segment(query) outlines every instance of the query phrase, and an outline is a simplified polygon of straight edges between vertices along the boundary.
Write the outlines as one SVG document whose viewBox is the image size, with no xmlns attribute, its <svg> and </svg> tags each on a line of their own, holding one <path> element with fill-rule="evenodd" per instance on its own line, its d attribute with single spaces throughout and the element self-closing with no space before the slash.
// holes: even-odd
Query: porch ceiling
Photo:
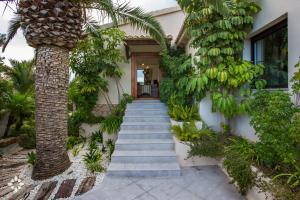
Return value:
<svg viewBox="0 0 300 200">
<path fill-rule="evenodd" d="M 126 53 L 127 58 L 129 58 L 131 53 L 134 52 L 160 52 L 161 50 L 160 46 L 157 41 L 148 36 L 140 35 L 142 36 L 127 36 L 124 41 L 125 41 L 125 45 Z"/>
</svg>

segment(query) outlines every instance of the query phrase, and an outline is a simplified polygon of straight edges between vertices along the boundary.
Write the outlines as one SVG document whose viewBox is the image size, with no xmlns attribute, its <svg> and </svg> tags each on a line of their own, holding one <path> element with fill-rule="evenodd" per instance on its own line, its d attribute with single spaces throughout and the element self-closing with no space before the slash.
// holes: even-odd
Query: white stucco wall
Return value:
<svg viewBox="0 0 300 200">
<path fill-rule="evenodd" d="M 244 55 L 244 59 L 249 60 L 251 59 L 251 52 L 250 37 L 251 37 L 270 27 L 283 19 L 287 16 L 288 20 L 288 75 L 290 80 L 293 75 L 295 71 L 294 65 L 298 62 L 300 54 L 300 27 L 299 23 L 300 15 L 300 0 L 287 0 L 283 1 L 279 0 L 260 0 L 259 3 L 262 9 L 262 11 L 256 16 L 254 26 L 249 36 L 249 40 L 245 40 Z M 254 130 L 249 124 L 250 120 L 248 116 L 241 116 L 233 120 L 232 124 L 233 130 L 235 134 L 241 135 L 253 140 L 258 140 Z M 292 86 L 289 84 L 289 88 Z"/>
<path fill-rule="evenodd" d="M 173 39 L 171 43 L 174 43 L 177 37 L 181 27 L 184 21 L 185 16 L 183 12 L 177 8 L 170 8 L 174 12 L 167 14 L 162 14 L 155 17 L 162 27 L 166 35 L 166 36 L 171 35 Z M 129 58 L 128 63 L 119 63 L 119 67 L 123 70 L 124 74 L 123 78 L 121 79 L 121 83 L 124 89 L 125 93 L 131 94 L 131 63 Z M 120 29 L 125 32 L 127 36 L 144 36 L 148 34 L 136 29 L 128 24 L 124 25 L 120 26 Z M 109 88 L 109 95 L 111 100 L 113 104 L 118 104 L 118 97 L 117 88 L 114 80 L 110 80 L 108 90 Z M 157 52 L 157 47 L 148 47 L 141 46 L 134 48 L 139 52 L 143 51 L 146 52 Z M 106 104 L 105 100 L 100 93 L 97 104 Z M 125 58 L 125 50 L 124 46 L 119 46 L 124 56 Z"/>
<path fill-rule="evenodd" d="M 255 21 L 254 26 L 248 38 L 244 44 L 244 51 L 243 53 L 244 59 L 249 60 L 251 59 L 251 47 L 250 38 L 263 31 L 285 18 L 288 17 L 288 74 L 290 79 L 295 71 L 294 65 L 298 62 L 300 54 L 300 27 L 299 23 L 300 15 L 300 0 L 257 0 L 262 9 L 260 13 L 255 17 Z M 237 117 L 231 121 L 232 132 L 238 135 L 240 135 L 254 141 L 258 139 L 253 128 L 250 125 L 250 120 L 249 116 L 241 116 Z M 216 130 L 220 130 L 220 123 L 223 119 L 220 114 L 211 112 L 211 102 L 208 96 L 200 102 L 199 111 L 203 120 L 211 127 Z M 192 53 L 196 51 L 190 47 L 186 47 L 187 53 Z M 289 83 L 289 89 L 291 86 Z"/>
</svg>

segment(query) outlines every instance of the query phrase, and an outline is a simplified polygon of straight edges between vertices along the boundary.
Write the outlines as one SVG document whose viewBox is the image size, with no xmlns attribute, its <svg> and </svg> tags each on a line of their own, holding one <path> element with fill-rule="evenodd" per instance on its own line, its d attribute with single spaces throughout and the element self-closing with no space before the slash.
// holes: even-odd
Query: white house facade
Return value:
<svg viewBox="0 0 300 200">
<path fill-rule="evenodd" d="M 255 22 L 253 28 L 244 44 L 244 59 L 253 61 L 255 63 L 263 63 L 268 71 L 266 78 L 268 82 L 267 89 L 278 89 L 289 90 L 291 87 L 289 81 L 295 71 L 295 64 L 298 62 L 300 54 L 300 26 L 298 20 L 300 20 L 300 5 L 298 0 L 288 0 L 284 1 L 276 0 L 259 0 L 258 3 L 262 9 L 255 17 Z M 158 94 L 155 88 L 163 78 L 163 74 L 159 68 L 159 60 L 160 48 L 156 41 L 152 40 L 147 34 L 137 30 L 128 24 L 119 26 L 127 35 L 124 46 L 120 46 L 123 53 L 128 59 L 127 63 L 118 64 L 125 74 L 121 81 L 125 93 L 131 94 L 136 98 L 144 98 L 143 93 L 148 93 L 150 98 L 158 98 Z M 194 54 L 195 50 L 190 47 L 190 41 L 185 32 L 184 27 L 185 13 L 178 7 L 174 7 L 152 12 L 152 14 L 160 23 L 171 44 L 184 47 L 187 54 Z M 221 114 L 212 112 L 210 98 L 206 97 L 200 102 L 199 111 L 202 118 L 209 126 L 216 130 L 220 130 L 220 123 L 224 120 Z M 258 140 L 253 129 L 250 125 L 248 116 L 241 116 L 232 120 L 232 132 L 243 136 L 251 140 Z M 109 94 L 113 104 L 118 104 L 117 88 L 113 82 L 110 83 Z M 150 73 L 149 81 L 139 84 L 139 77 L 141 74 L 139 70 L 144 70 L 142 76 L 146 76 Z M 105 100 L 100 97 L 98 101 L 98 106 L 105 105 Z"/>
</svg>

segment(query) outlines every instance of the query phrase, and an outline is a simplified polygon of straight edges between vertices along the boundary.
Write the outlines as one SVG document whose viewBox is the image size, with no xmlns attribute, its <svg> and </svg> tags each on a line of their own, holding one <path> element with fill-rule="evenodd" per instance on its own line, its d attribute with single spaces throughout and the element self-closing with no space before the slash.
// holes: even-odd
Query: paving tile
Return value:
<svg viewBox="0 0 300 200">
<path fill-rule="evenodd" d="M 135 198 L 134 200 L 157 200 L 157 198 L 152 195 L 148 193 L 143 193 L 142 195 Z"/>
<path fill-rule="evenodd" d="M 49 181 L 51 182 L 46 182 L 42 184 L 34 198 L 34 200 L 48 200 L 50 196 L 55 188 L 57 184 L 57 181 Z"/>
<path fill-rule="evenodd" d="M 169 183 L 161 185 L 160 187 L 156 187 L 148 192 L 152 195 L 156 197 L 156 198 L 160 200 L 164 200 L 173 199 L 173 197 L 179 193 L 182 189 L 181 187 L 174 183 L 173 183 L 170 181 Z"/>
<path fill-rule="evenodd" d="M 201 198 L 186 190 L 183 190 L 173 197 L 173 200 L 205 200 Z"/>
<path fill-rule="evenodd" d="M 87 177 L 84 179 L 82 181 L 78 189 L 75 194 L 76 196 L 81 195 L 84 193 L 85 193 L 93 188 L 94 184 L 95 184 L 96 178 L 95 176 L 91 177 Z"/>
<path fill-rule="evenodd" d="M 54 199 L 65 198 L 67 198 L 71 196 L 72 192 L 76 182 L 76 179 L 66 179 L 68 180 L 64 180 L 61 184 L 56 194 L 55 195 Z"/>
<path fill-rule="evenodd" d="M 217 166 L 209 166 L 205 167 L 198 167 L 182 168 L 182 176 L 178 177 L 150 178 L 151 177 L 143 178 L 109 177 L 105 177 L 103 183 L 92 190 L 81 196 L 76 198 L 76 200 L 242 200 L 245 198 L 240 195 L 234 186 L 230 184 L 228 179 L 222 171 Z"/>
</svg>

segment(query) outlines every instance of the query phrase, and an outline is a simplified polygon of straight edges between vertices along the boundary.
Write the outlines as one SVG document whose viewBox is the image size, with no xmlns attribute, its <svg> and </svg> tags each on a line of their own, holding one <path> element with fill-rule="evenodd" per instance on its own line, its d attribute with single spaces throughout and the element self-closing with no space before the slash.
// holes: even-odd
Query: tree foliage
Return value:
<svg viewBox="0 0 300 200">
<path fill-rule="evenodd" d="M 213 104 L 213 110 L 223 113 L 226 118 L 231 118 L 237 114 L 245 112 L 249 109 L 249 98 L 251 94 L 251 85 L 258 81 L 256 85 L 263 88 L 264 82 L 256 80 L 263 72 L 263 66 L 258 65 L 254 65 L 248 61 L 244 61 L 242 57 L 243 48 L 243 44 L 248 32 L 251 28 L 254 20 L 253 15 L 257 13 L 260 9 L 257 4 L 250 0 L 226 1 L 226 12 L 221 12 L 215 1 L 199 0 L 180 0 L 179 3 L 188 14 L 186 22 L 186 26 L 192 39 L 191 46 L 197 49 L 194 61 L 198 71 L 186 81 L 188 85 L 186 88 L 189 93 L 197 91 L 204 96 L 209 91 Z"/>
</svg>

